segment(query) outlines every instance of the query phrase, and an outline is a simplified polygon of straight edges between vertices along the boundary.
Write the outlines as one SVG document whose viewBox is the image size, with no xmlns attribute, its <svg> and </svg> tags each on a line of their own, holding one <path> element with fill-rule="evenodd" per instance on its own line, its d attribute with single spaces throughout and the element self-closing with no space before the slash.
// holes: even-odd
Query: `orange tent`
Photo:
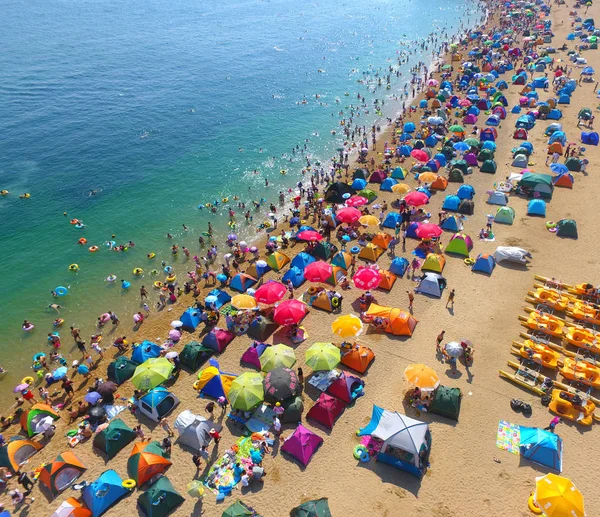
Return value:
<svg viewBox="0 0 600 517">
<path fill-rule="evenodd" d="M 341 363 L 346 366 L 360 373 L 365 373 L 370 364 L 375 358 L 375 354 L 370 348 L 356 343 L 346 345 L 342 345 L 341 350 L 342 353 L 341 358 Z"/>
<path fill-rule="evenodd" d="M 437 98 L 433 100 L 431 104 L 431 108 L 436 109 L 441 107 L 441 103 L 439 99 L 437 99 Z"/>
<path fill-rule="evenodd" d="M 548 154 L 559 153 L 561 156 L 563 153 L 563 147 L 560 142 L 556 141 L 549 145 L 548 150 Z"/>
<path fill-rule="evenodd" d="M 57 516 L 64 517 L 92 517 L 92 512 L 86 508 L 75 498 L 70 497 L 62 503 L 52 515 L 51 517 Z"/>
<path fill-rule="evenodd" d="M 394 335 L 401 335 L 412 336 L 415 326 L 416 328 L 417 321 L 411 314 L 400 309 L 395 308 L 390 310 L 389 319 L 389 323 L 385 331 Z"/>
<path fill-rule="evenodd" d="M 448 184 L 448 180 L 442 176 L 438 176 L 438 177 L 431 185 L 431 189 L 444 190 L 447 188 Z"/>
<path fill-rule="evenodd" d="M 66 452 L 59 454 L 53 462 L 44 466 L 39 475 L 39 481 L 45 485 L 49 489 L 53 496 L 57 496 L 61 492 L 73 483 L 87 469 L 71 450 Z"/>
<path fill-rule="evenodd" d="M 384 232 L 380 232 L 372 239 L 371 244 L 378 246 L 384 250 L 388 249 L 389 244 L 392 239 L 392 236 Z"/>
<path fill-rule="evenodd" d="M 376 262 L 378 259 L 385 251 L 384 249 L 372 243 L 368 243 L 365 247 L 362 248 L 358 256 L 360 258 L 369 261 Z"/>
<path fill-rule="evenodd" d="M 380 268 L 379 272 L 380 278 L 380 283 L 378 287 L 385 290 L 390 291 L 394 284 L 397 279 L 396 275 L 386 270 L 381 270 Z"/>
<path fill-rule="evenodd" d="M 559 187 L 573 188 L 573 176 L 569 174 L 563 174 L 554 178 L 554 186 Z"/>
<path fill-rule="evenodd" d="M 164 473 L 173 463 L 163 456 L 164 452 L 158 442 L 144 441 L 135 444 L 128 460 L 127 468 L 129 476 L 136 481 L 138 486 L 142 486 L 158 474 Z"/>
</svg>

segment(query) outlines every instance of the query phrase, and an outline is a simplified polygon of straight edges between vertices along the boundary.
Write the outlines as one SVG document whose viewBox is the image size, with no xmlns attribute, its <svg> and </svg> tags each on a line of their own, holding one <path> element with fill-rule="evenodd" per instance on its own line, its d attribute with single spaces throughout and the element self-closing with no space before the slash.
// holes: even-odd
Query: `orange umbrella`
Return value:
<svg viewBox="0 0 600 517">
<path fill-rule="evenodd" d="M 404 374 L 407 381 L 423 390 L 434 390 L 440 385 L 440 381 L 435 371 L 429 367 L 423 364 L 411 364 L 405 370 Z"/>
</svg>

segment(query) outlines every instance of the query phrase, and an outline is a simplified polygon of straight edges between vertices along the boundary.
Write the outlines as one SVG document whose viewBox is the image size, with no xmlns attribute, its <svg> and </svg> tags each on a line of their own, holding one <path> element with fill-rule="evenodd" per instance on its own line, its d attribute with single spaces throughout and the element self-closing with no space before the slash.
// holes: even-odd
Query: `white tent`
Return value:
<svg viewBox="0 0 600 517">
<path fill-rule="evenodd" d="M 427 272 L 423 277 L 419 285 L 415 290 L 415 292 L 432 296 L 440 298 L 442 296 L 442 292 L 446 285 L 446 280 L 443 276 L 436 273 Z"/>
<path fill-rule="evenodd" d="M 526 168 L 528 164 L 528 159 L 526 155 L 522 154 L 517 154 L 514 158 L 512 163 L 511 165 L 515 167 Z"/>
<path fill-rule="evenodd" d="M 528 251 L 521 248 L 515 247 L 507 247 L 499 246 L 494 253 L 494 257 L 497 263 L 503 261 L 507 261 L 520 263 L 525 264 L 532 256 Z"/>
<path fill-rule="evenodd" d="M 489 194 L 489 196 L 487 202 L 488 204 L 506 206 L 508 203 L 508 197 L 504 192 L 494 191 Z"/>
<path fill-rule="evenodd" d="M 208 432 L 213 428 L 217 431 L 221 431 L 221 426 L 201 416 L 193 414 L 190 410 L 185 410 L 175 420 L 174 426 L 179 435 L 178 442 L 199 451 L 203 445 L 208 445 L 211 438 Z"/>
</svg>

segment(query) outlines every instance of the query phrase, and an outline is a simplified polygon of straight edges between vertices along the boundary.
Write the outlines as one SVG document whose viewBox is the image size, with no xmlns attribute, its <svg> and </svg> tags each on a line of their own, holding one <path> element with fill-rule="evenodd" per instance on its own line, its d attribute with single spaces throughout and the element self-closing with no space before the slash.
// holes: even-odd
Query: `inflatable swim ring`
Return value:
<svg viewBox="0 0 600 517">
<path fill-rule="evenodd" d="M 332 307 L 336 308 L 339 307 L 340 303 L 340 298 L 336 296 L 331 299 L 331 303 Z"/>
<path fill-rule="evenodd" d="M 360 251 L 360 247 L 356 246 L 353 246 L 350 250 L 351 253 L 354 254 L 358 254 Z"/>
<path fill-rule="evenodd" d="M 123 280 L 121 284 L 121 287 L 124 289 L 128 289 L 131 285 L 131 283 L 127 281 Z"/>
<path fill-rule="evenodd" d="M 158 281 L 155 281 L 154 284 L 153 284 L 155 288 L 159 289 L 163 286 L 162 282 Z"/>
<path fill-rule="evenodd" d="M 281 171 L 280 169 L 280 173 L 281 175 L 285 175 L 287 174 L 287 170 L 283 169 Z"/>
<path fill-rule="evenodd" d="M 148 254 L 147 257 L 148 259 L 152 259 L 155 258 L 155 253 L 152 252 Z"/>
<path fill-rule="evenodd" d="M 156 269 L 152 269 L 154 270 L 151 270 L 150 274 L 154 276 L 158 274 L 158 270 Z"/>
<path fill-rule="evenodd" d="M 80 238 L 78 241 L 78 243 L 82 245 L 87 243 L 87 239 L 83 238 Z"/>
<path fill-rule="evenodd" d="M 28 326 L 23 325 L 22 328 L 23 331 L 28 332 L 32 331 L 35 327 L 35 325 L 33 324 L 31 324 Z"/>
<path fill-rule="evenodd" d="M 138 267 L 133 269 L 133 274 L 138 276 L 142 274 L 143 273 L 143 269 Z"/>
<path fill-rule="evenodd" d="M 33 361 L 38 361 L 42 358 L 45 358 L 46 356 L 46 354 L 42 352 L 39 352 L 33 356 Z"/>
<path fill-rule="evenodd" d="M 358 445 L 353 449 L 353 454 L 354 458 L 364 463 L 366 463 L 370 458 L 367 448 L 363 445 Z"/>
<path fill-rule="evenodd" d="M 116 246 L 116 241 L 108 241 L 105 243 L 107 247 L 112 248 L 115 246 Z"/>
<path fill-rule="evenodd" d="M 108 282 L 113 282 L 117 279 L 116 275 L 112 274 L 106 278 L 107 283 Z"/>
<path fill-rule="evenodd" d="M 19 198 L 23 199 L 27 199 L 31 197 L 30 193 L 24 193 L 19 196 Z"/>
<path fill-rule="evenodd" d="M 470 266 L 474 264 L 475 262 L 475 260 L 471 258 L 467 258 L 463 260 L 465 264 Z"/>
<path fill-rule="evenodd" d="M 229 200 L 229 198 L 225 197 L 226 198 L 222 198 L 222 202 L 225 203 L 227 203 Z"/>
<path fill-rule="evenodd" d="M 206 203 L 205 206 L 207 208 L 211 208 L 212 206 L 212 204 L 208 203 Z"/>
<path fill-rule="evenodd" d="M 546 228 L 549 229 L 556 228 L 556 223 L 552 221 L 547 221 L 546 224 Z"/>
<path fill-rule="evenodd" d="M 93 245 L 88 248 L 90 252 L 94 253 L 98 251 L 99 249 L 99 247 L 95 245 Z"/>
<path fill-rule="evenodd" d="M 171 283 L 175 281 L 176 279 L 176 275 L 172 274 L 172 275 L 167 276 L 166 281 L 167 283 Z"/>
<path fill-rule="evenodd" d="M 58 318 L 53 322 L 53 326 L 56 327 L 60 327 L 64 323 L 64 319 L 60 318 Z"/>
<path fill-rule="evenodd" d="M 76 228 L 81 229 L 85 228 L 85 225 L 81 224 L 83 223 L 79 223 L 75 225 Z"/>
<path fill-rule="evenodd" d="M 317 293 L 317 288 L 315 286 L 311 286 L 308 290 L 307 292 L 312 295 Z"/>
<path fill-rule="evenodd" d="M 9 191 L 7 190 L 2 190 L 0 193 L 3 196 L 5 196 L 9 194 Z"/>
<path fill-rule="evenodd" d="M 136 481 L 132 479 L 127 479 L 122 482 L 122 487 L 128 489 L 132 489 L 136 487 Z"/>
<path fill-rule="evenodd" d="M 542 514 L 542 510 L 535 502 L 533 494 L 531 494 L 528 499 L 528 506 L 530 511 L 535 514 L 540 515 Z"/>
<path fill-rule="evenodd" d="M 69 270 L 72 271 L 78 271 L 79 267 L 78 264 L 74 263 L 69 266 Z"/>
<path fill-rule="evenodd" d="M 71 221 L 70 219 L 70 224 L 75 225 L 80 223 L 81 222 L 77 219 L 72 219 Z"/>
<path fill-rule="evenodd" d="M 26 376 L 21 380 L 21 384 L 33 384 L 34 382 L 34 378 L 30 376 Z"/>
<path fill-rule="evenodd" d="M 55 288 L 54 291 L 58 296 L 64 296 L 68 294 L 68 290 L 66 287 L 62 286 L 59 286 Z"/>
<path fill-rule="evenodd" d="M 195 382 L 194 381 L 193 387 L 195 390 L 199 390 L 200 388 L 200 384 L 199 380 Z"/>
<path fill-rule="evenodd" d="M 171 266 L 167 266 L 164 268 L 164 272 L 168 274 L 170 274 L 172 272 L 173 268 Z"/>
</svg>

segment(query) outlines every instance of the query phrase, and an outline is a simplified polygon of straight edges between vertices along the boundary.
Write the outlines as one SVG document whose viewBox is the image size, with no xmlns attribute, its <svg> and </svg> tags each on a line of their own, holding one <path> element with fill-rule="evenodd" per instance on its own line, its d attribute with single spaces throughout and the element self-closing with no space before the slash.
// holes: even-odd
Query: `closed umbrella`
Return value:
<svg viewBox="0 0 600 517">
<path fill-rule="evenodd" d="M 438 387 L 440 383 L 438 376 L 434 370 L 423 364 L 411 364 L 406 369 L 404 373 L 406 379 L 409 383 L 413 384 L 423 390 L 432 390 Z"/>
<path fill-rule="evenodd" d="M 353 278 L 354 285 L 359 289 L 368 290 L 378 287 L 381 281 L 381 277 L 378 269 L 371 267 L 367 267 L 361 266 L 354 275 Z"/>
<path fill-rule="evenodd" d="M 270 401 L 281 401 L 297 395 L 302 388 L 296 373 L 289 368 L 280 367 L 274 369 L 267 373 L 264 379 L 264 388 L 265 398 Z"/>
<path fill-rule="evenodd" d="M 347 207 L 338 211 L 335 216 L 337 220 L 343 223 L 352 224 L 359 220 L 362 214 L 358 209 L 351 207 Z"/>
<path fill-rule="evenodd" d="M 446 352 L 449 356 L 457 358 L 463 355 L 464 351 L 460 343 L 454 341 L 447 343 L 444 347 L 444 348 Z"/>
<path fill-rule="evenodd" d="M 303 231 L 298 233 L 296 237 L 297 240 L 299 240 L 311 242 L 319 241 L 323 239 L 323 236 L 316 231 L 312 230 L 305 230 Z"/>
<path fill-rule="evenodd" d="M 149 359 L 137 367 L 131 380 L 133 384 L 137 389 L 148 390 L 152 389 L 169 379 L 170 376 L 174 368 L 174 365 L 164 357 L 162 357 Z"/>
<path fill-rule="evenodd" d="M 304 277 L 309 281 L 317 283 L 321 282 L 325 282 L 332 276 L 333 272 L 332 265 L 326 262 L 322 261 L 316 261 L 311 263 L 305 268 L 304 273 Z"/>
<path fill-rule="evenodd" d="M 570 479 L 551 473 L 541 477 L 536 478 L 536 487 L 534 495 L 534 501 L 541 509 L 543 514 L 547 517 L 584 517 L 584 499 L 582 494 L 575 486 Z"/>
<path fill-rule="evenodd" d="M 287 300 L 280 303 L 275 309 L 273 316 L 275 322 L 281 325 L 290 325 L 298 323 L 305 315 L 307 310 L 306 304 L 297 300 Z"/>
<path fill-rule="evenodd" d="M 411 192 L 404 197 L 404 201 L 409 205 L 414 206 L 419 206 L 427 204 L 429 201 L 429 197 L 425 194 L 421 192 Z"/>
<path fill-rule="evenodd" d="M 417 228 L 415 232 L 418 238 L 423 239 L 430 239 L 435 237 L 439 237 L 443 232 L 443 231 L 438 225 L 430 223 L 424 223 Z"/>
<path fill-rule="evenodd" d="M 296 357 L 294 349 L 286 345 L 280 344 L 270 346 L 264 350 L 259 359 L 262 371 L 268 372 L 276 368 L 281 367 L 291 368 L 296 362 Z"/>
<path fill-rule="evenodd" d="M 270 281 L 260 287 L 255 291 L 254 296 L 256 300 L 261 303 L 268 304 L 273 304 L 281 300 L 285 294 L 287 289 L 283 284 L 274 281 Z"/>
<path fill-rule="evenodd" d="M 341 356 L 340 350 L 331 343 L 314 343 L 306 352 L 305 359 L 307 365 L 316 371 L 323 370 L 328 371 L 333 369 L 340 362 Z"/>
<path fill-rule="evenodd" d="M 361 217 L 360 217 L 359 221 L 361 225 L 366 226 L 379 226 L 379 220 L 377 217 L 370 215 L 365 215 Z"/>
<path fill-rule="evenodd" d="M 247 310 L 252 309 L 257 307 L 257 302 L 255 298 L 246 294 L 240 294 L 235 296 L 231 300 L 231 305 L 237 309 L 242 310 Z"/>
<path fill-rule="evenodd" d="M 228 396 L 232 408 L 244 411 L 249 411 L 253 409 L 263 402 L 264 396 L 263 378 L 261 374 L 254 372 L 246 372 L 235 378 L 231 385 Z"/>
<path fill-rule="evenodd" d="M 332 324 L 332 332 L 337 335 L 343 338 L 356 337 L 362 333 L 364 328 L 360 318 L 351 314 L 349 315 L 343 315 L 336 318 Z"/>
</svg>

